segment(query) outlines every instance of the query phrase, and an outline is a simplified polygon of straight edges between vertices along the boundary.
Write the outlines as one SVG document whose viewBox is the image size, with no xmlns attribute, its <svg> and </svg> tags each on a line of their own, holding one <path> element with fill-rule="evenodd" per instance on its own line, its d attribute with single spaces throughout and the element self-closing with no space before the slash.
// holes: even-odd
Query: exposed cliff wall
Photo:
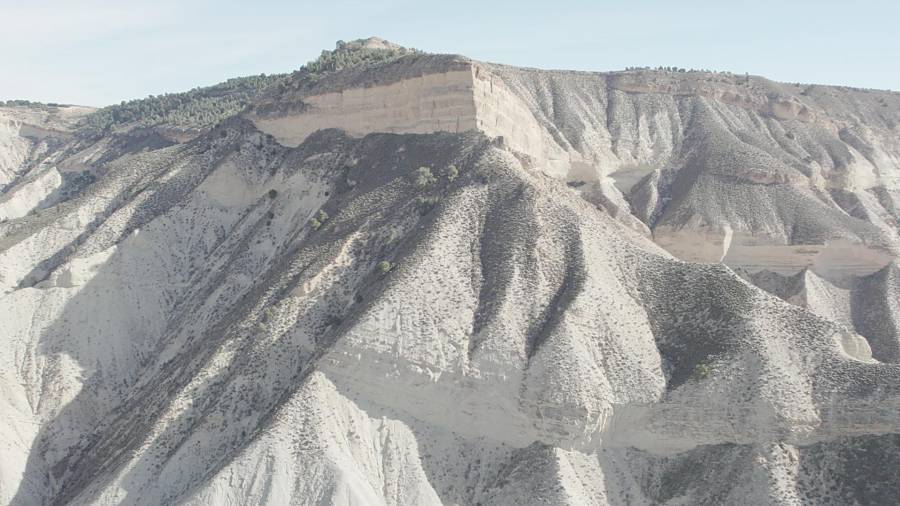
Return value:
<svg viewBox="0 0 900 506">
<path fill-rule="evenodd" d="M 374 132 L 406 133 L 461 132 L 476 129 L 476 109 L 472 94 L 471 69 L 412 77 L 388 84 L 363 88 L 355 88 L 304 97 L 292 106 L 294 111 L 250 116 L 260 129 L 272 135 L 284 145 L 297 146 L 316 130 L 331 128 L 341 129 L 352 135 L 361 136 Z"/>
<path fill-rule="evenodd" d="M 533 169 L 584 187 L 582 193 L 615 215 L 640 219 L 656 241 L 680 259 L 702 262 L 721 262 L 737 267 L 793 273 L 808 267 L 833 280 L 870 274 L 883 268 L 897 254 L 897 200 L 900 193 L 900 143 L 897 139 L 897 94 L 778 84 L 763 79 L 714 74 L 644 71 L 609 74 L 525 69 L 475 62 L 458 57 L 417 55 L 399 59 L 367 73 L 339 73 L 320 82 L 288 81 L 285 91 L 266 97 L 249 116 L 260 129 L 293 146 L 317 129 L 334 127 L 358 136 L 376 132 L 421 133 L 475 129 L 500 139 Z"/>
</svg>

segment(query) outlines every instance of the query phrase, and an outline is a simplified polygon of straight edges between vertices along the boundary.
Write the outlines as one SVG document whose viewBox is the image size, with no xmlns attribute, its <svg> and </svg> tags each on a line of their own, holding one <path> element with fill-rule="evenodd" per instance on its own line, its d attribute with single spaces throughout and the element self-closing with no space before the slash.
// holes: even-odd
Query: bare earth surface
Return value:
<svg viewBox="0 0 900 506">
<path fill-rule="evenodd" d="M 415 54 L 311 77 L 300 72 L 262 92 L 245 111 L 190 139 L 171 139 L 162 128 L 121 128 L 97 140 L 79 136 L 79 121 L 90 109 L 43 106 L 0 107 L 0 504 L 387 504 L 574 504 L 894 504 L 900 485 L 900 249 L 900 93 L 775 83 L 756 76 L 648 71 L 594 73 L 521 69 L 450 56 Z"/>
</svg>

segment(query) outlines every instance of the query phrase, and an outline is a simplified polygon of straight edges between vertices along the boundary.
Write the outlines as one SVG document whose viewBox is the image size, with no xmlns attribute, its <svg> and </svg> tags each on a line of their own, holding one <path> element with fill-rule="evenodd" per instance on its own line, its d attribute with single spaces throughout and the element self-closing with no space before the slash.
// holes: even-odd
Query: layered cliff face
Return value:
<svg viewBox="0 0 900 506">
<path fill-rule="evenodd" d="M 897 173 L 900 162 L 898 131 L 900 99 L 896 93 L 778 84 L 763 79 L 716 74 L 637 71 L 607 74 L 523 69 L 473 62 L 460 56 L 411 55 L 383 65 L 376 74 L 368 70 L 334 75 L 318 81 L 289 80 L 284 89 L 265 98 L 248 118 L 286 144 L 295 145 L 321 126 L 341 128 L 356 136 L 374 132 L 422 133 L 476 129 L 493 138 L 502 138 L 508 148 L 524 157 L 529 167 L 579 186 L 591 200 L 622 216 L 632 227 L 652 234 L 656 242 L 681 259 L 792 274 L 808 267 L 831 280 L 876 273 L 897 255 Z"/>
<path fill-rule="evenodd" d="M 0 224 L 0 449 L 0 498 L 4 504 L 890 504 L 899 488 L 900 377 L 897 329 L 898 277 L 895 263 L 870 274 L 843 261 L 799 272 L 779 253 L 780 273 L 731 271 L 727 255 L 831 244 L 840 239 L 861 251 L 889 254 L 892 238 L 884 223 L 836 204 L 822 154 L 816 184 L 759 133 L 790 124 L 798 140 L 821 111 L 803 101 L 715 96 L 722 84 L 648 72 L 611 75 L 524 70 L 476 63 L 457 57 L 416 54 L 314 76 L 300 72 L 256 98 L 254 107 L 183 143 L 161 140 L 152 129 L 124 129 L 89 142 L 61 128 L 58 143 L 17 167 L 2 197 L 27 209 Z M 883 129 L 855 92 L 815 88 L 809 93 L 833 119 Z M 843 187 L 846 195 L 880 194 L 879 212 L 890 214 L 889 162 L 870 154 L 885 191 Z M 43 197 L 20 190 L 50 170 L 75 174 Z M 683 262 L 665 249 L 690 248 L 715 257 L 716 244 L 727 251 L 707 263 Z M 888 154 L 891 136 L 882 131 L 877 150 Z"/>
</svg>

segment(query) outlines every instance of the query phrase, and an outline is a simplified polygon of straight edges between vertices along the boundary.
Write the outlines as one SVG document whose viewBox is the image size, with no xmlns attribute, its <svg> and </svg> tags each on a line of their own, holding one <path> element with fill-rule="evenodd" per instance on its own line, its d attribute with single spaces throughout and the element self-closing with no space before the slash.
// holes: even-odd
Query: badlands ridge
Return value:
<svg viewBox="0 0 900 506">
<path fill-rule="evenodd" d="M 893 504 L 900 479 L 900 272 L 897 264 L 900 191 L 900 95 L 891 92 L 777 83 L 756 76 L 655 70 L 598 73 L 523 69 L 407 50 L 378 39 L 345 43 L 295 73 L 101 109 L 12 103 L 0 107 L 0 491 L 2 504 L 579 504 Z M 186 122 L 214 108 L 205 122 Z"/>
<path fill-rule="evenodd" d="M 640 218 L 628 221 L 680 259 L 793 274 L 805 268 L 833 277 L 871 274 L 886 266 L 897 253 L 893 203 L 897 189 L 893 172 L 897 165 L 896 112 L 898 97 L 895 93 L 840 91 L 825 87 L 785 85 L 758 78 L 714 74 L 636 71 L 605 74 L 512 68 L 443 55 L 411 55 L 383 65 L 376 74 L 362 67 L 314 81 L 289 81 L 284 88 L 262 99 L 248 118 L 284 145 L 296 146 L 315 130 L 337 127 L 356 137 L 376 132 L 419 133 L 480 131 L 492 138 L 499 138 L 528 165 L 552 177 L 577 185 L 616 207 L 615 212 Z M 865 225 L 847 218 L 863 218 Z"/>
</svg>

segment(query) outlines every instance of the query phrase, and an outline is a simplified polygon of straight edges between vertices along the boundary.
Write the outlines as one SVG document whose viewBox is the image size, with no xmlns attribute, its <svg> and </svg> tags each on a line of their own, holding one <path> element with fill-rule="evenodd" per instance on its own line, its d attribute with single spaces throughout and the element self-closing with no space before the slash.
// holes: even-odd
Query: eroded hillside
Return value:
<svg viewBox="0 0 900 506">
<path fill-rule="evenodd" d="M 39 118 L 27 123 L 51 131 L 40 146 L 20 120 L 8 121 L 0 151 L 7 180 L 0 201 L 0 318 L 4 343 L 0 356 L 0 499 L 8 504 L 890 504 L 897 490 L 899 395 L 896 248 L 897 94 L 777 84 L 755 77 L 646 71 L 605 74 L 519 69 L 403 50 L 379 40 L 355 42 L 248 98 L 253 104 L 237 115 L 185 137 L 171 136 L 165 124 L 123 123 L 99 138 L 79 135 L 79 123 Z M 26 113 L 0 107 L 6 119 Z"/>
<path fill-rule="evenodd" d="M 247 117 L 285 145 L 296 145 L 321 126 L 340 128 L 354 135 L 382 132 L 412 133 L 482 131 L 491 138 L 499 138 L 530 167 L 579 187 L 584 195 L 633 227 L 650 235 L 668 251 L 681 259 L 792 274 L 809 267 L 832 280 L 870 274 L 886 266 L 897 255 L 897 179 L 900 150 L 898 131 L 900 93 L 779 84 L 761 78 L 694 72 L 628 71 L 611 74 L 523 69 L 477 62 L 456 56 L 415 54 L 390 61 L 377 69 L 353 69 L 314 80 L 296 78 L 261 98 Z"/>
</svg>

